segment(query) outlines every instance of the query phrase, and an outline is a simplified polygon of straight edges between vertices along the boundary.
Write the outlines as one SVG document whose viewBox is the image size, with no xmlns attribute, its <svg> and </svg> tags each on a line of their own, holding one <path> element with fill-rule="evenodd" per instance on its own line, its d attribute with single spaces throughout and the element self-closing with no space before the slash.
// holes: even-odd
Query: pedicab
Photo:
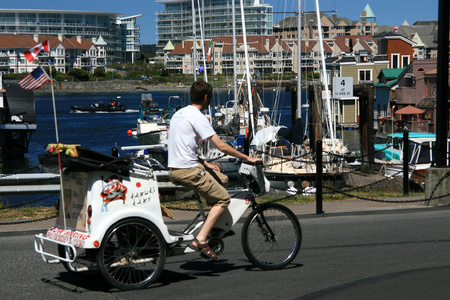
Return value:
<svg viewBox="0 0 450 300">
<path fill-rule="evenodd" d="M 46 234 L 35 235 L 35 249 L 46 263 L 62 263 L 67 270 L 74 273 L 99 272 L 109 284 L 122 290 L 132 290 L 146 287 L 156 280 L 162 271 L 167 257 L 196 252 L 189 247 L 206 217 L 199 199 L 199 213 L 186 227 L 182 232 L 170 230 L 164 219 L 160 201 L 156 173 L 149 160 L 141 157 L 121 158 L 103 154 L 81 146 L 74 146 L 72 155 L 63 155 L 59 158 L 55 155 L 49 154 L 39 157 L 41 166 L 48 171 L 58 165 L 61 170 L 61 198 L 56 204 L 58 214 L 54 227 L 47 230 Z M 209 236 L 208 243 L 215 254 L 222 254 L 224 247 L 223 240 L 248 208 L 253 208 L 244 223 L 241 238 L 244 251 L 251 262 L 263 269 L 280 269 L 291 263 L 299 251 L 301 242 L 301 228 L 298 219 L 287 207 L 275 203 L 257 204 L 256 197 L 267 191 L 270 185 L 264 175 L 261 165 L 242 164 L 240 171 L 248 186 L 233 191 L 230 205 L 222 216 Z"/>
</svg>

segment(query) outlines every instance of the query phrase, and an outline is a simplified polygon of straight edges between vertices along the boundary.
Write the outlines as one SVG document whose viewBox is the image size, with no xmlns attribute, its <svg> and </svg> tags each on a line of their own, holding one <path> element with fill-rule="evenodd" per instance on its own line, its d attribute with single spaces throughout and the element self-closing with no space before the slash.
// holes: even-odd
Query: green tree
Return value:
<svg viewBox="0 0 450 300">
<path fill-rule="evenodd" d="M 107 76 L 106 75 L 104 68 L 96 68 L 93 74 L 94 77 L 99 77 L 103 78 Z"/>
<path fill-rule="evenodd" d="M 72 77 L 79 81 L 89 81 L 90 78 L 88 73 L 86 70 L 82 69 L 81 69 L 73 68 L 75 69 L 71 69 L 67 74 L 67 75 Z"/>
</svg>

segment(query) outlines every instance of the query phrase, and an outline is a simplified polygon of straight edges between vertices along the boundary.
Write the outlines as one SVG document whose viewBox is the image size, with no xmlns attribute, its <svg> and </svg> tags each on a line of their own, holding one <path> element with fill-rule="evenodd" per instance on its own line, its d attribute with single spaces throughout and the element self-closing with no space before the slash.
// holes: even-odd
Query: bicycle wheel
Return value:
<svg viewBox="0 0 450 300">
<path fill-rule="evenodd" d="M 97 260 L 100 272 L 105 279 L 111 284 L 116 287 L 123 290 L 132 290 L 146 287 L 156 280 L 164 267 L 166 256 L 166 246 L 165 241 L 157 227 L 150 222 L 139 219 L 128 219 L 119 222 L 107 231 L 97 256 Z"/>
<path fill-rule="evenodd" d="M 301 246 L 302 235 L 300 223 L 294 213 L 288 208 L 280 204 L 272 203 L 262 208 L 259 215 L 257 210 L 253 210 L 246 219 L 242 231 L 241 240 L 244 252 L 249 260 L 255 265 L 262 269 L 269 270 L 280 269 L 284 267 L 294 260 Z"/>
</svg>

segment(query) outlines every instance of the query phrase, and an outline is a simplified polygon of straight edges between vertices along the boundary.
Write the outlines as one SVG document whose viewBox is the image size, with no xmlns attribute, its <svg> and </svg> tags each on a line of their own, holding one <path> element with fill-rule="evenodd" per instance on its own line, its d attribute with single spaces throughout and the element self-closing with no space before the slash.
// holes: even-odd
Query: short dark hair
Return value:
<svg viewBox="0 0 450 300">
<path fill-rule="evenodd" d="M 190 98 L 191 104 L 202 104 L 205 95 L 209 96 L 207 97 L 212 97 L 213 95 L 213 87 L 207 82 L 201 80 L 193 83 L 190 89 Z"/>
</svg>

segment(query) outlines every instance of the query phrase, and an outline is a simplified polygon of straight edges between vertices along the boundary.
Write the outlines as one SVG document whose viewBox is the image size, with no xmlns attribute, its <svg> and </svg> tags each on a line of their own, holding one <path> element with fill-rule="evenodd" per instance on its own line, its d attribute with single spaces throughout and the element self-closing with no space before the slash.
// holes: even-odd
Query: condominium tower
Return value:
<svg viewBox="0 0 450 300">
<path fill-rule="evenodd" d="M 68 38 L 75 37 L 81 37 L 90 40 L 97 40 L 101 37 L 106 43 L 105 47 L 108 63 L 115 62 L 134 62 L 139 54 L 139 27 L 136 23 L 136 18 L 143 16 L 137 15 L 126 17 L 118 13 L 76 11 L 56 10 L 16 9 L 0 9 L 0 39 L 2 34 L 28 34 L 37 35 L 42 34 L 50 36 L 55 36 L 62 35 Z"/>
<path fill-rule="evenodd" d="M 192 18 L 193 14 L 192 3 L 194 5 L 196 37 L 200 39 L 202 28 L 205 39 L 221 36 L 231 36 L 233 27 L 232 8 L 232 1 L 235 1 L 235 15 L 236 35 L 243 35 L 240 4 L 240 0 L 204 0 L 200 1 L 200 10 L 198 6 L 199 1 L 189 0 L 160 0 L 155 2 L 162 3 L 165 7 L 164 11 L 156 12 L 157 18 L 157 53 L 162 55 L 162 51 L 169 41 L 174 45 L 179 43 L 184 40 L 193 38 L 193 25 Z M 246 35 L 250 36 L 255 35 L 261 36 L 266 35 L 272 35 L 273 17 L 273 7 L 265 3 L 265 0 L 244 0 L 244 6 Z"/>
</svg>

